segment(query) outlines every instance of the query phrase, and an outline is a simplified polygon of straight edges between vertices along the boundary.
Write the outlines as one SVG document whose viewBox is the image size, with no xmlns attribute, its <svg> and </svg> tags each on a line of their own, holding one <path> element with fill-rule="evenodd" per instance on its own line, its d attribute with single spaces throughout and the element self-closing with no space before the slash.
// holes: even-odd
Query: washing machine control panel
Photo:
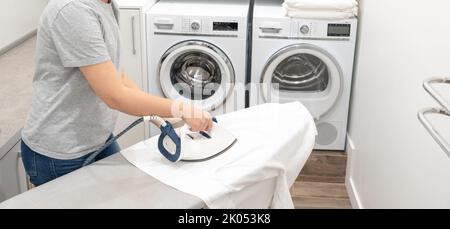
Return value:
<svg viewBox="0 0 450 229">
<path fill-rule="evenodd" d="M 245 18 L 215 17 L 189 16 L 170 16 L 166 15 L 152 18 L 152 28 L 154 33 L 159 34 L 166 34 L 195 35 L 202 36 L 200 35 L 210 36 L 233 37 L 245 38 L 246 34 L 247 22 Z"/>
<path fill-rule="evenodd" d="M 182 23 L 183 24 L 182 29 L 182 33 L 193 34 L 207 35 L 228 36 L 237 36 L 239 32 L 240 27 L 240 23 L 236 20 L 230 19 L 225 19 L 203 18 L 183 18 Z"/>
<path fill-rule="evenodd" d="M 203 32 L 203 26 L 202 19 L 200 18 L 183 18 L 181 24 L 181 31 L 178 32 L 189 34 L 192 33 L 194 34 Z"/>
<path fill-rule="evenodd" d="M 190 23 L 190 27 L 191 31 L 199 31 L 201 28 L 201 21 L 197 20 L 192 20 Z"/>
</svg>

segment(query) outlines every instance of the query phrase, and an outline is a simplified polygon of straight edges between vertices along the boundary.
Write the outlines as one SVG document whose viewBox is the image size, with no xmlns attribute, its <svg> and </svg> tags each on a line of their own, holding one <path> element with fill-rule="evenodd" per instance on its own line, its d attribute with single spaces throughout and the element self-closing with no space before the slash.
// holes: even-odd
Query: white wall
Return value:
<svg viewBox="0 0 450 229">
<path fill-rule="evenodd" d="M 24 36 L 30 33 L 37 28 L 39 17 L 41 13 L 48 1 L 49 0 L 0 0 L 0 26 L 1 30 L 0 35 L 0 50 L 4 49 L 4 48 L 13 43 Z"/>
<path fill-rule="evenodd" d="M 355 148 L 348 147 L 350 162 L 347 180 L 348 188 L 354 193 L 353 200 L 359 200 L 359 207 L 366 208 L 450 208 L 450 160 L 426 132 L 416 117 L 418 109 L 437 105 L 424 91 L 421 86 L 424 79 L 433 76 L 445 75 L 450 77 L 450 0 L 361 0 L 361 15 L 359 36 L 349 132 L 349 136 Z M 441 131 L 446 132 L 445 137 L 450 140 L 450 118 L 435 121 Z M 450 85 L 445 90 L 450 91 Z M 450 101 L 450 92 L 447 97 Z"/>
</svg>

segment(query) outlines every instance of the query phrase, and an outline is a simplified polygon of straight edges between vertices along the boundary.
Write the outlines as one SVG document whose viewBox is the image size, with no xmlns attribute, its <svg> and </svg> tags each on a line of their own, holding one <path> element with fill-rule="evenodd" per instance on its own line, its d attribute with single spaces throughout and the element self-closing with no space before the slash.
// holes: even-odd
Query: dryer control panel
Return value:
<svg viewBox="0 0 450 229">
<path fill-rule="evenodd" d="M 294 30 L 292 34 L 294 37 L 307 38 L 318 38 L 318 39 L 322 38 L 333 39 L 333 38 L 338 39 L 349 39 L 352 34 L 352 24 L 349 22 L 334 22 L 330 23 L 311 21 L 295 21 L 294 24 Z"/>
<path fill-rule="evenodd" d="M 354 40 L 356 36 L 357 26 L 357 19 L 337 20 L 332 20 L 328 21 L 324 20 L 312 20 L 283 18 L 283 19 L 260 20 L 256 20 L 254 26 L 254 35 L 260 38 L 296 39 L 305 39 L 328 40 Z"/>
</svg>

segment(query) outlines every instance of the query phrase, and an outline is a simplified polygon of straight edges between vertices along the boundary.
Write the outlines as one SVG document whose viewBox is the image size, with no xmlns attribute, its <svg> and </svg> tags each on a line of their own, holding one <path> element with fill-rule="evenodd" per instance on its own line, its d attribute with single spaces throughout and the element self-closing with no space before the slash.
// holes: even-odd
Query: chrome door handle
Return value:
<svg viewBox="0 0 450 229">
<path fill-rule="evenodd" d="M 17 187 L 20 193 L 21 188 L 20 181 L 20 168 L 19 164 L 22 156 L 21 157 L 21 152 L 18 152 L 17 154 L 16 161 L 15 166 L 16 164 L 16 173 L 17 177 L 16 175 L 17 181 Z"/>
<path fill-rule="evenodd" d="M 135 16 L 132 16 L 131 18 L 131 22 L 132 38 L 132 51 L 133 55 L 136 55 L 137 51 L 136 50 L 135 35 Z"/>
</svg>

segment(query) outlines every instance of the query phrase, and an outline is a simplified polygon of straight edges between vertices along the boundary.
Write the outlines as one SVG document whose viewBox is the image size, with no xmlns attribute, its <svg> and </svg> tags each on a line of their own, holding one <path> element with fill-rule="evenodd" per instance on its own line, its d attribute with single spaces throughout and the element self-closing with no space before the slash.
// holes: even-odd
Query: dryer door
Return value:
<svg viewBox="0 0 450 229">
<path fill-rule="evenodd" d="M 231 62 L 225 53 L 215 46 L 207 42 L 201 41 L 185 41 L 170 48 L 163 56 L 161 60 L 158 72 L 163 93 L 169 98 L 186 102 L 193 102 L 200 106 L 204 109 L 209 111 L 217 108 L 223 104 L 229 96 L 234 87 L 235 75 Z"/>
<path fill-rule="evenodd" d="M 319 119 L 331 111 L 338 101 L 342 93 L 343 81 L 342 71 L 337 61 L 327 52 L 318 47 L 307 44 L 296 44 L 281 49 L 270 58 L 263 71 L 261 81 L 261 88 L 264 102 L 285 102 L 300 101 L 307 107 L 315 118 Z"/>
</svg>

